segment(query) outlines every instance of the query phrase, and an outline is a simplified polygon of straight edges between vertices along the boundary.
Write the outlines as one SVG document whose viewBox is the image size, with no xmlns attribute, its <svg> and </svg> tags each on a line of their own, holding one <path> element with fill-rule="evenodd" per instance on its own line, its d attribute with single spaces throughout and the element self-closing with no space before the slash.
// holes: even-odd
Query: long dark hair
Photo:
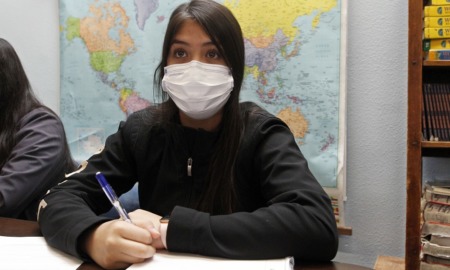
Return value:
<svg viewBox="0 0 450 270">
<path fill-rule="evenodd" d="M 179 111 L 174 103 L 161 88 L 161 82 L 164 75 L 163 69 L 167 64 L 167 60 L 174 37 L 185 20 L 195 20 L 210 37 L 224 58 L 227 65 L 231 70 L 234 81 L 234 87 L 229 99 L 224 107 L 221 129 L 216 148 L 210 163 L 207 179 L 207 186 L 198 205 L 198 210 L 204 211 L 214 214 L 224 214 L 233 212 L 236 202 L 236 197 L 234 185 L 235 172 L 234 167 L 243 127 L 239 109 L 239 96 L 244 74 L 245 55 L 242 32 L 239 23 L 227 7 L 210 0 L 193 0 L 177 7 L 171 15 L 165 35 L 162 52 L 162 59 L 155 72 L 154 77 L 155 89 L 165 102 L 162 105 L 163 117 L 167 117 L 164 121 L 168 121 Z"/>
<path fill-rule="evenodd" d="M 17 131 L 19 122 L 22 117 L 34 109 L 41 107 L 45 108 L 52 113 L 56 115 L 51 109 L 43 105 L 36 97 L 32 89 L 19 57 L 10 43 L 4 39 L 0 38 L 0 127 L 0 169 L 3 167 L 17 142 L 15 135 Z M 66 141 L 65 152 L 65 163 L 68 170 L 73 170 L 75 166 Z"/>
</svg>

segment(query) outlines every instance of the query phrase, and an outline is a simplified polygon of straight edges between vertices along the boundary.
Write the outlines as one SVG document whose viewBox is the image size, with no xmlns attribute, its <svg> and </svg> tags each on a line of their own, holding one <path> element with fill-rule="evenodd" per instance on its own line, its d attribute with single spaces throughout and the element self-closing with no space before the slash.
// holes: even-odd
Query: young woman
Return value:
<svg viewBox="0 0 450 270">
<path fill-rule="evenodd" d="M 309 170 L 307 164 L 286 124 L 253 103 L 239 103 L 239 94 L 244 74 L 244 46 L 240 26 L 229 10 L 216 2 L 207 0 L 193 0 L 180 6 L 171 15 L 163 45 L 162 60 L 155 73 L 156 89 L 161 90 L 164 102 L 131 115 L 125 123 L 121 123 L 119 131 L 109 137 L 102 152 L 91 157 L 84 169 L 73 174 L 49 193 L 41 203 L 39 222 L 43 233 L 49 244 L 81 258 L 92 259 L 105 268 L 120 268 L 152 257 L 157 249 L 239 259 L 263 259 L 293 256 L 301 260 L 330 260 L 336 255 L 338 241 L 336 223 L 329 198 Z M 119 220 L 109 220 L 99 215 L 111 205 L 94 177 L 98 170 L 104 174 L 118 194 L 122 194 L 139 182 L 140 209 L 129 214 L 133 224 Z M 166 216 L 163 223 L 159 219 Z"/>
<path fill-rule="evenodd" d="M 74 166 L 67 144 L 63 126 L 58 116 L 48 108 L 41 104 L 35 96 L 32 90 L 28 79 L 17 54 L 11 44 L 0 37 L 0 216 L 24 219 L 36 220 L 39 201 L 48 190 L 64 177 L 64 173 L 72 171 Z"/>
</svg>

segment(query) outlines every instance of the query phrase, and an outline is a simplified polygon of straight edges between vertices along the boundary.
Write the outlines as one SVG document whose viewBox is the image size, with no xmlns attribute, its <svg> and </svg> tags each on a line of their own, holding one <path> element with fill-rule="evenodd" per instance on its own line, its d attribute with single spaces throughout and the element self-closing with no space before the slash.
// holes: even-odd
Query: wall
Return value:
<svg viewBox="0 0 450 270">
<path fill-rule="evenodd" d="M 37 1 L 29 0 L 0 0 L 0 37 L 5 39 L 10 42 L 15 49 L 19 56 L 33 88 L 36 93 L 45 104 L 57 112 L 59 112 L 59 58 L 58 54 L 59 50 L 59 30 L 58 7 L 58 0 L 41 0 Z"/>
<path fill-rule="evenodd" d="M 404 256 L 405 223 L 406 141 L 407 63 L 407 0 L 376 0 L 354 1 L 348 0 L 348 41 L 347 88 L 347 201 L 345 207 L 346 224 L 353 228 L 353 236 L 341 236 L 337 261 L 348 262 L 373 267 L 377 255 Z M 38 96 L 50 107 L 59 112 L 59 53 L 58 0 L 0 0 L 0 36 L 10 41 L 17 50 Z"/>
<path fill-rule="evenodd" d="M 341 237 L 338 260 L 353 262 L 373 267 L 377 255 L 404 256 L 406 196 L 405 188 L 406 180 L 407 75 L 408 16 L 408 0 L 376 0 L 354 1 L 349 0 L 348 16 L 347 109 L 347 191 L 348 201 L 345 206 L 346 223 L 353 228 L 353 235 Z"/>
</svg>

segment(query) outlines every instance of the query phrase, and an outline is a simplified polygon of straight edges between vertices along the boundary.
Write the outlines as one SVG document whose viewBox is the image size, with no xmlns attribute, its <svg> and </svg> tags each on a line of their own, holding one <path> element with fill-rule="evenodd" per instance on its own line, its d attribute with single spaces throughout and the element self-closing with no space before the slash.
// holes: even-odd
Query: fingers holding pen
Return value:
<svg viewBox="0 0 450 270">
<path fill-rule="evenodd" d="M 91 257 L 95 261 L 104 268 L 109 269 L 119 268 L 125 265 L 140 262 L 155 255 L 156 250 L 152 245 L 151 247 L 152 239 L 149 231 L 133 224 L 119 220 L 113 220 L 100 225 L 87 234 L 84 243 L 85 250 Z"/>
<path fill-rule="evenodd" d="M 134 224 L 149 231 L 153 239 L 154 238 L 155 239 L 160 237 L 160 224 L 159 220 L 161 219 L 161 216 L 155 214 L 144 210 L 139 209 L 130 213 L 130 218 L 132 219 Z"/>
<path fill-rule="evenodd" d="M 153 237 L 151 233 L 145 228 L 140 227 L 136 224 L 120 224 L 124 226 L 118 231 L 118 232 L 122 238 L 139 243 L 147 245 L 151 245 L 153 241 Z M 129 226 L 127 225 L 132 225 L 133 227 Z"/>
<path fill-rule="evenodd" d="M 146 259 L 151 257 L 155 254 L 156 250 L 152 245 L 153 240 L 149 232 L 143 229 L 137 228 L 140 230 L 132 230 L 134 231 L 129 230 L 125 231 L 123 237 L 123 242 L 121 245 L 121 252 L 126 256 L 127 254 L 130 258 L 129 262 L 135 263 L 137 262 L 141 262 Z"/>
<path fill-rule="evenodd" d="M 136 225 L 149 231 L 152 239 L 151 245 L 157 249 L 165 249 L 160 232 L 161 226 L 160 222 L 161 216 L 144 210 L 139 209 L 129 214 L 131 218 Z"/>
</svg>

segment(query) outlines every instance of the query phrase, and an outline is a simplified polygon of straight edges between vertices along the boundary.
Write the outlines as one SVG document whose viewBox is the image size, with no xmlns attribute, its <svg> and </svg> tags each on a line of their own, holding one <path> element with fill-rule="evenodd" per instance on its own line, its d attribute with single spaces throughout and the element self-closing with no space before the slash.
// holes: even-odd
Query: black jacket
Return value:
<svg viewBox="0 0 450 270">
<path fill-rule="evenodd" d="M 64 175 L 65 171 L 65 152 L 69 150 L 66 148 L 64 128 L 62 123 L 58 116 L 57 116 L 44 107 L 39 107 L 27 113 L 17 124 L 16 143 L 4 165 L 0 169 L 0 216 L 23 219 L 35 220 L 39 202 L 45 194 L 47 190 L 58 183 Z"/>
<path fill-rule="evenodd" d="M 336 223 L 329 198 L 309 170 L 307 164 L 286 124 L 253 103 L 241 103 L 245 129 L 236 163 L 236 187 L 238 201 L 237 212 L 227 215 L 212 215 L 192 209 L 193 205 L 197 202 L 203 186 L 208 162 L 218 134 L 184 127 L 178 124 L 170 132 L 179 133 L 176 140 L 160 125 L 150 123 L 154 108 L 150 107 L 132 115 L 120 127 L 118 131 L 107 139 L 104 150 L 90 158 L 84 169 L 70 176 L 47 195 L 41 203 L 39 221 L 42 232 L 50 245 L 82 258 L 84 254 L 77 250 L 77 241 L 84 231 L 106 219 L 97 215 L 109 209 L 111 205 L 95 179 L 95 173 L 101 170 L 119 195 L 127 191 L 138 181 L 140 208 L 162 215 L 171 214 L 167 235 L 168 250 L 239 259 L 257 259 L 293 256 L 300 260 L 331 260 L 336 254 L 338 243 Z M 187 158 L 192 158 L 192 177 L 187 174 Z"/>
</svg>

